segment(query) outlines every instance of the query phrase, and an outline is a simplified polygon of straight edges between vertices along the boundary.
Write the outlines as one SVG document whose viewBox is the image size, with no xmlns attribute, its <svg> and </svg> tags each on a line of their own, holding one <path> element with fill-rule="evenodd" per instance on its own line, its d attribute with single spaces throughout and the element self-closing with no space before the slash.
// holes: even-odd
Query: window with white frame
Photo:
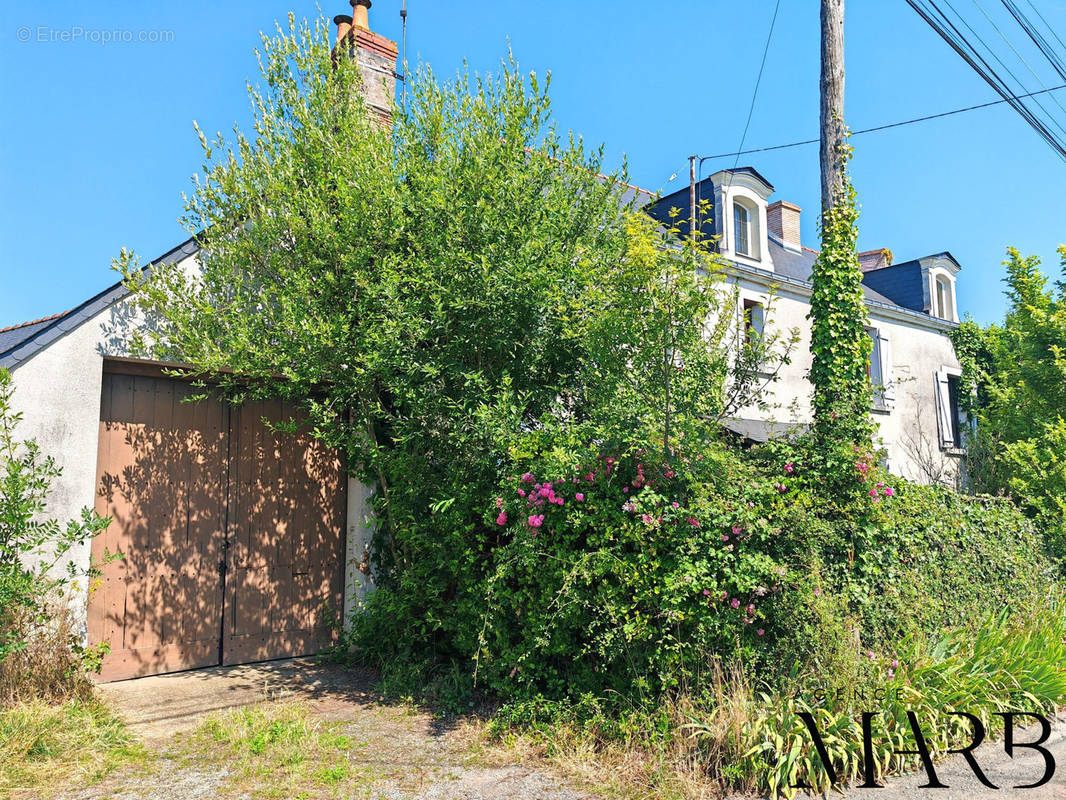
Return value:
<svg viewBox="0 0 1066 800">
<path fill-rule="evenodd" d="M 935 315 L 942 319 L 949 320 L 954 320 L 954 315 L 952 297 L 952 288 L 950 278 L 940 275 L 934 279 L 935 295 Z"/>
<path fill-rule="evenodd" d="M 755 211 L 738 198 L 733 200 L 734 251 L 738 254 L 757 259 L 758 255 L 755 245 L 753 218 Z"/>
</svg>

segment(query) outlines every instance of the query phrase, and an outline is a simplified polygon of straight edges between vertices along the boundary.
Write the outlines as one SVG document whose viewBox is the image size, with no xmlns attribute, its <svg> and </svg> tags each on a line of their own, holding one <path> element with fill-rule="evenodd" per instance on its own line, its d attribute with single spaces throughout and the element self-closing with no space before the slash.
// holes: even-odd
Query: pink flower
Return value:
<svg viewBox="0 0 1066 800">
<path fill-rule="evenodd" d="M 781 483 L 776 483 L 775 488 L 781 493 L 783 493 L 787 491 L 787 487 L 785 484 Z"/>
<path fill-rule="evenodd" d="M 762 636 L 763 636 L 765 632 L 763 628 L 759 628 L 756 632 L 756 635 L 761 637 Z"/>
<path fill-rule="evenodd" d="M 575 500 L 579 502 L 583 502 L 584 500 L 584 494 L 580 492 L 579 492 L 575 494 Z"/>
<path fill-rule="evenodd" d="M 648 513 L 644 513 L 641 518 L 644 523 L 648 525 L 652 524 L 653 519 Z"/>
<path fill-rule="evenodd" d="M 687 520 L 688 524 L 693 527 L 700 527 L 700 521 L 693 517 L 689 517 Z"/>
<path fill-rule="evenodd" d="M 630 487 L 626 486 L 622 488 L 623 493 L 629 493 L 629 488 Z"/>
<path fill-rule="evenodd" d="M 675 501 L 671 503 L 671 506 L 676 509 L 679 508 L 679 503 Z"/>
<path fill-rule="evenodd" d="M 517 491 L 517 493 L 520 497 L 524 498 L 526 497 L 526 493 L 523 489 L 519 488 Z"/>
<path fill-rule="evenodd" d="M 497 509 L 502 509 L 504 505 L 504 502 L 502 497 L 497 497 L 496 500 L 496 505 Z"/>
<path fill-rule="evenodd" d="M 534 483 L 534 477 L 531 473 L 527 472 L 522 475 L 520 479 L 522 483 L 529 484 Z"/>
<path fill-rule="evenodd" d="M 878 492 L 876 488 L 874 488 L 869 491 L 869 496 L 873 498 L 879 497 L 878 496 Z"/>
<path fill-rule="evenodd" d="M 732 525 L 731 531 L 734 536 L 738 536 L 742 531 L 742 528 L 739 526 L 734 525 L 733 527 Z"/>
<path fill-rule="evenodd" d="M 535 529 L 540 527 L 543 523 L 544 519 L 544 515 L 531 515 L 528 519 L 528 523 L 529 527 Z"/>
<path fill-rule="evenodd" d="M 890 669 L 888 672 L 888 678 L 890 679 L 894 679 L 895 675 L 895 674 L 894 670 Z"/>
<path fill-rule="evenodd" d="M 631 501 L 627 501 L 622 508 L 625 511 L 632 513 L 636 511 L 636 505 Z"/>
<path fill-rule="evenodd" d="M 894 659 L 891 663 L 891 667 L 893 670 L 899 668 L 899 661 Z"/>
<path fill-rule="evenodd" d="M 749 615 L 753 615 L 755 610 L 755 608 L 754 604 L 750 604 L 747 608 L 747 610 Z"/>
<path fill-rule="evenodd" d="M 885 496 L 890 497 L 894 497 L 895 491 L 893 487 L 889 486 L 884 488 L 883 492 Z"/>
<path fill-rule="evenodd" d="M 813 590 L 813 594 L 816 596 L 817 596 L 821 594 L 821 592 L 820 588 L 816 588 Z"/>
<path fill-rule="evenodd" d="M 496 524 L 500 526 L 506 525 L 507 521 L 507 516 L 505 511 L 501 511 L 496 520 Z"/>
<path fill-rule="evenodd" d="M 872 660 L 873 659 L 875 658 L 875 655 L 873 651 L 868 651 L 867 654 L 868 658 Z"/>
<path fill-rule="evenodd" d="M 721 597 L 719 598 L 723 601 L 724 601 L 728 599 L 728 592 L 724 591 L 723 590 Z"/>
<path fill-rule="evenodd" d="M 674 470 L 669 470 L 665 472 L 665 477 L 668 478 L 673 478 L 675 474 Z"/>
<path fill-rule="evenodd" d="M 731 600 L 730 604 L 731 608 L 735 609 L 739 608 L 741 602 L 737 599 L 735 598 Z"/>
<path fill-rule="evenodd" d="M 703 589 L 702 594 L 705 596 L 709 596 L 711 593 L 709 589 Z"/>
<path fill-rule="evenodd" d="M 728 542 L 729 540 L 729 536 L 724 534 L 720 536 L 721 541 L 724 542 Z"/>
<path fill-rule="evenodd" d="M 792 474 L 794 471 L 794 466 L 793 462 L 787 462 L 784 466 L 784 471 L 788 474 Z"/>
<path fill-rule="evenodd" d="M 590 472 L 585 476 L 585 480 L 590 483 L 594 482 L 595 480 L 595 474 L 594 472 Z"/>
</svg>

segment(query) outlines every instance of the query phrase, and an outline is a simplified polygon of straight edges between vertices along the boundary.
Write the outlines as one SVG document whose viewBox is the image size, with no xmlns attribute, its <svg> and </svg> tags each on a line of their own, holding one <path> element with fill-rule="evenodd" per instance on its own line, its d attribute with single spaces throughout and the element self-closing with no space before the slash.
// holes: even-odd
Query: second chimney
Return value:
<svg viewBox="0 0 1066 800">
<path fill-rule="evenodd" d="M 801 208 L 784 200 L 774 202 L 767 207 L 767 224 L 769 232 L 787 248 L 798 251 L 802 249 L 800 234 L 800 218 Z"/>
<path fill-rule="evenodd" d="M 345 56 L 357 59 L 362 80 L 361 93 L 368 110 L 386 129 L 392 125 L 391 112 L 395 96 L 396 80 L 395 68 L 398 52 L 397 44 L 383 36 L 372 32 L 369 28 L 368 10 L 372 4 L 372 0 L 350 0 L 353 10 L 353 16 L 339 15 L 333 19 L 337 26 L 337 38 L 334 50 L 334 58 Z"/>
</svg>

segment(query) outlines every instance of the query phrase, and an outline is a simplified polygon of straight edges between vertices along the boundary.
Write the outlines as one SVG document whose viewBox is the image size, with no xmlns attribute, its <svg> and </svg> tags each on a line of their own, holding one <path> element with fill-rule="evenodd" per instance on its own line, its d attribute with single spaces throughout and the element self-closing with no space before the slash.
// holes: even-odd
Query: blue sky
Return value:
<svg viewBox="0 0 1066 800">
<path fill-rule="evenodd" d="M 52 3 L 8 2 L 0 11 L 0 85 L 6 127 L 0 145 L 0 326 L 68 309 L 117 280 L 108 264 L 123 246 L 150 260 L 180 241 L 181 197 L 201 161 L 192 119 L 209 132 L 248 122 L 245 79 L 255 79 L 257 34 L 291 11 L 314 17 L 320 6 L 301 0 L 76 3 L 58 0 Z M 740 141 L 774 4 L 772 0 L 663 2 L 621 0 L 547 4 L 509 0 L 409 0 L 408 60 L 429 62 L 440 76 L 453 75 L 465 59 L 475 71 L 495 69 L 510 43 L 523 68 L 551 72 L 557 124 L 606 145 L 609 164 L 627 157 L 632 183 L 673 192 L 687 181 L 687 155 L 733 152 Z M 1007 245 L 1042 256 L 1049 271 L 1058 272 L 1055 246 L 1066 239 L 1066 165 L 1006 104 L 856 139 L 853 174 L 862 207 L 860 247 L 889 247 L 899 261 L 949 249 L 964 267 L 958 287 L 960 308 L 986 323 L 1002 317 L 1001 263 Z M 988 101 L 996 96 L 901 0 L 849 0 L 846 19 L 847 123 L 857 129 Z M 746 144 L 754 148 L 818 136 L 818 0 L 783 0 Z M 803 241 L 816 247 L 815 216 L 819 191 L 817 146 L 742 157 L 775 184 L 776 195 L 803 207 Z M 398 39 L 400 0 L 375 0 L 370 22 L 376 31 Z M 1066 34 L 1066 1 L 1033 0 L 1061 35 Z M 347 0 L 321 1 L 326 16 L 349 11 Z M 728 159 L 705 164 L 705 174 L 733 163 Z M 114 41 L 141 33 L 156 41 Z"/>
</svg>

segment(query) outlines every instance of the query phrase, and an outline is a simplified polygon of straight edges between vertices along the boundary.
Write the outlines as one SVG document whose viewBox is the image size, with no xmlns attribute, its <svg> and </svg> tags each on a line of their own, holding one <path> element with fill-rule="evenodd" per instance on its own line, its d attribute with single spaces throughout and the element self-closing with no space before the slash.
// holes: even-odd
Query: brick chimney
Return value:
<svg viewBox="0 0 1066 800">
<path fill-rule="evenodd" d="M 864 273 L 884 268 L 891 265 L 892 257 L 891 251 L 886 248 L 880 248 L 878 249 L 862 252 L 858 254 L 858 258 L 861 271 Z"/>
<path fill-rule="evenodd" d="M 784 200 L 774 202 L 767 207 L 767 224 L 769 233 L 783 243 L 786 248 L 798 251 L 802 249 L 800 234 L 800 218 L 801 208 Z"/>
<path fill-rule="evenodd" d="M 383 128 L 392 127 L 391 108 L 395 97 L 396 79 L 396 62 L 399 48 L 396 43 L 370 30 L 368 12 L 373 0 L 350 0 L 353 10 L 353 15 L 338 15 L 333 20 L 338 28 L 333 53 L 334 60 L 343 55 L 357 59 L 362 81 L 361 93 L 369 111 L 379 120 Z"/>
</svg>

